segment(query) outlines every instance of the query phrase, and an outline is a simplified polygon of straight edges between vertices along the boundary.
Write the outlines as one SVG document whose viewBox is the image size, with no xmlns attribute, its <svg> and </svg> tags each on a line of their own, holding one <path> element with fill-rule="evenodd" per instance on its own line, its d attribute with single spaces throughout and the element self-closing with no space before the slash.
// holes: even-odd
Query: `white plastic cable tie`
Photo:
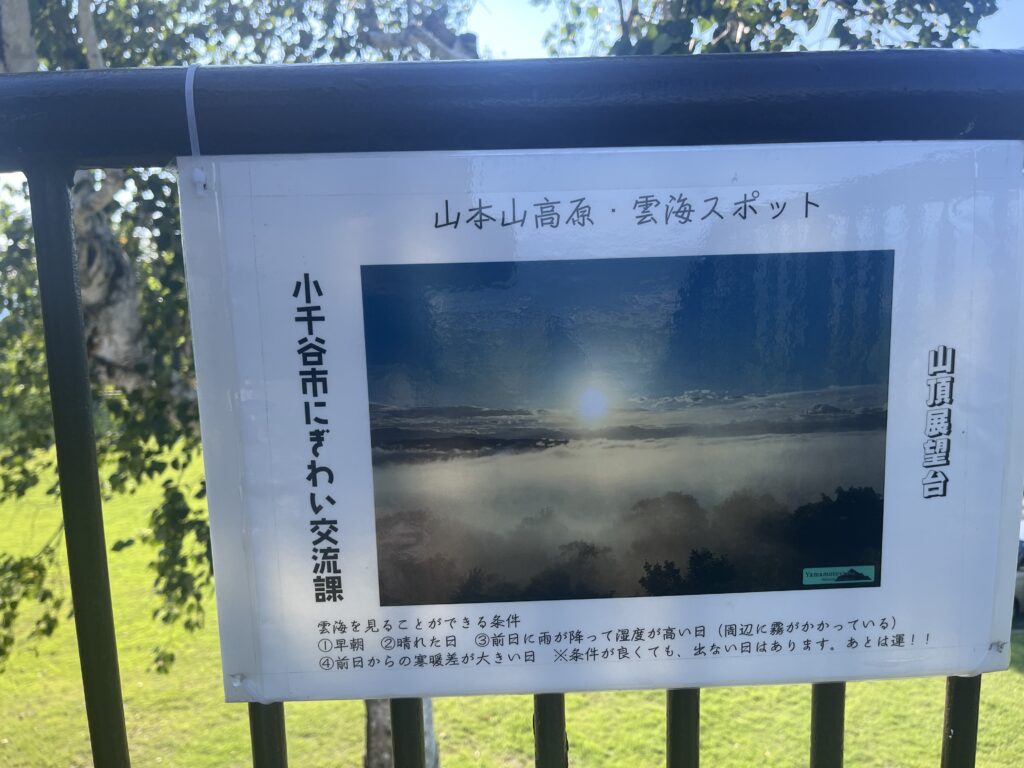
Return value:
<svg viewBox="0 0 1024 768">
<path fill-rule="evenodd" d="M 195 106 L 195 76 L 199 65 L 195 63 L 189 65 L 186 71 L 185 81 L 184 85 L 185 89 L 185 103 L 187 124 L 189 136 L 191 155 L 195 157 L 199 156 L 200 152 Z"/>
<path fill-rule="evenodd" d="M 185 108 L 191 155 L 195 158 L 201 156 L 195 105 L 195 78 L 199 64 L 193 63 L 187 67 L 184 86 L 185 92 Z M 192 179 L 197 194 L 204 195 L 208 188 L 206 172 L 202 167 L 197 165 L 193 168 Z"/>
</svg>

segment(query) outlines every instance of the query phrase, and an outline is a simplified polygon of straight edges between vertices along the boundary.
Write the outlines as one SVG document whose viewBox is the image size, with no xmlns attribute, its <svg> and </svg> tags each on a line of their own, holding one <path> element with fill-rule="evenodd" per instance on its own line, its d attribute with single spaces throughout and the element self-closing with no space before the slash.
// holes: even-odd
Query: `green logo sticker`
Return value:
<svg viewBox="0 0 1024 768">
<path fill-rule="evenodd" d="M 810 568 L 803 569 L 803 585 L 839 584 L 850 583 L 873 583 L 875 579 L 875 565 L 859 565 L 853 566 Z"/>
</svg>

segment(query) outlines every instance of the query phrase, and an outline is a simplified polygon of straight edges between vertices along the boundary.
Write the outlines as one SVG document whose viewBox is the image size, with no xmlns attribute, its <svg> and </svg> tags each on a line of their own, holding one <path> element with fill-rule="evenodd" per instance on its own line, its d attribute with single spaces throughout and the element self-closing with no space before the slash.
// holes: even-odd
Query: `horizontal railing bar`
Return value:
<svg viewBox="0 0 1024 768">
<path fill-rule="evenodd" d="M 566 730 L 564 694 L 536 694 L 534 698 L 534 712 L 533 721 L 535 748 L 535 768 L 568 768 L 568 746 Z"/>
<path fill-rule="evenodd" d="M 199 146 L 204 154 L 242 154 L 706 145 L 792 142 L 1024 138 L 1024 51 L 907 50 L 538 60 L 221 67 L 199 68 L 193 81 Z M 0 171 L 22 169 L 34 156 L 61 157 L 83 168 L 161 165 L 191 150 L 185 109 L 185 68 L 146 68 L 3 75 L 0 79 Z"/>
<path fill-rule="evenodd" d="M 810 768 L 843 768 L 844 757 L 845 683 L 840 682 L 812 684 L 811 742 L 810 751 Z"/>
<path fill-rule="evenodd" d="M 668 768 L 698 768 L 700 748 L 700 689 L 677 689 L 667 691 L 666 746 L 666 762 Z"/>
<path fill-rule="evenodd" d="M 941 768 L 971 768 L 975 767 L 980 701 L 981 675 L 969 677 L 947 677 L 945 711 L 941 763 Z"/>
</svg>

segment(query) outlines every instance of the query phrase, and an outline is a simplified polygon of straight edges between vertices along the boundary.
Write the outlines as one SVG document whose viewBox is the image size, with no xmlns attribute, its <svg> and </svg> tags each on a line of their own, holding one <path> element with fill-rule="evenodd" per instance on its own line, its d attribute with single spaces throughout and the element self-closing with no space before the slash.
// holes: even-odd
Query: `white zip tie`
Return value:
<svg viewBox="0 0 1024 768">
<path fill-rule="evenodd" d="M 199 64 L 194 63 L 189 65 L 186 71 L 185 82 L 185 101 L 186 115 L 190 146 L 192 156 L 196 157 L 200 155 L 200 150 L 195 105 L 195 77 Z"/>
<path fill-rule="evenodd" d="M 195 105 L 195 77 L 199 64 L 193 63 L 186 69 L 185 84 L 185 103 L 187 124 L 191 154 L 193 158 L 199 158 L 200 150 Z M 207 177 L 204 167 L 197 165 L 193 168 L 192 179 L 197 195 L 204 196 L 208 189 Z"/>
</svg>

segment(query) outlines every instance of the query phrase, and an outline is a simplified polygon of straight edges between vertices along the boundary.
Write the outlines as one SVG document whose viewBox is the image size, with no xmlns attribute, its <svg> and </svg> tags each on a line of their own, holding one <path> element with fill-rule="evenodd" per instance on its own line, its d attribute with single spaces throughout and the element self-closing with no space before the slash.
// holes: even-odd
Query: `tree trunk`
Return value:
<svg viewBox="0 0 1024 768">
<path fill-rule="evenodd" d="M 73 214 L 86 342 L 93 375 L 99 383 L 130 391 L 148 384 L 147 372 L 152 362 L 151 353 L 146 343 L 139 303 L 139 288 L 133 266 L 111 230 L 109 218 L 105 208 L 123 185 L 125 175 L 117 171 L 107 171 L 97 186 L 91 172 L 76 173 L 72 194 Z"/>
<path fill-rule="evenodd" d="M 375 699 L 366 701 L 366 751 L 364 755 L 364 768 L 393 768 L 393 756 L 390 705 L 388 700 Z M 439 751 L 432 717 L 432 699 L 424 698 L 423 705 L 426 763 L 427 768 L 440 768 Z"/>
<path fill-rule="evenodd" d="M 373 699 L 365 701 L 366 711 L 366 741 L 364 759 L 364 768 L 393 768 L 393 752 L 389 701 L 385 699 Z"/>
<path fill-rule="evenodd" d="M 432 698 L 424 698 L 423 703 L 424 726 L 425 742 L 426 768 L 439 768 L 440 764 L 439 751 L 433 719 L 432 702 Z"/>
<path fill-rule="evenodd" d="M 124 183 L 124 174 L 119 171 L 106 171 L 97 183 L 91 172 L 76 173 L 72 194 L 72 205 L 87 349 L 93 374 L 99 382 L 130 391 L 146 384 L 148 380 L 146 374 L 152 359 L 146 344 L 139 304 L 139 288 L 133 267 L 111 228 L 107 207 Z M 31 72 L 40 68 L 27 0 L 0 0 L 0 31 L 4 69 L 9 72 Z M 88 1 L 81 0 L 78 5 L 77 20 L 89 67 L 100 68 L 104 66 Z"/>
<path fill-rule="evenodd" d="M 28 0 L 0 0 L 0 30 L 2 30 L 2 55 L 5 70 L 12 73 L 36 71 L 40 66 L 36 51 L 35 39 L 32 33 Z"/>
</svg>

